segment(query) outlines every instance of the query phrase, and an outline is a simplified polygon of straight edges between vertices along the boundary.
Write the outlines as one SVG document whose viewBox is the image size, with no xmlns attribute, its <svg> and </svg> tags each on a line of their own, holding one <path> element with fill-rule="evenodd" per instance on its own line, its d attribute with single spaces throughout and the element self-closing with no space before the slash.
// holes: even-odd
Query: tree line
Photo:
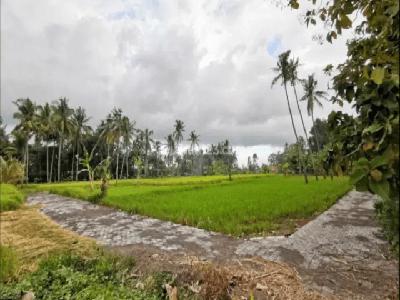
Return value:
<svg viewBox="0 0 400 300">
<path fill-rule="evenodd" d="M 176 120 L 171 132 L 162 140 L 154 139 L 154 130 L 137 128 L 136 122 L 123 113 L 121 109 L 115 108 L 104 118 L 96 128 L 92 128 L 89 124 L 90 119 L 82 107 L 72 108 L 65 97 L 52 102 L 39 105 L 29 98 L 15 100 L 16 111 L 13 116 L 19 122 L 8 135 L 4 125 L 0 126 L 1 157 L 7 160 L 16 159 L 22 162 L 25 176 L 24 182 L 60 182 L 64 180 L 94 180 L 100 168 L 107 162 L 111 177 L 117 180 L 121 178 L 155 177 L 177 175 L 202 175 L 225 174 L 231 176 L 232 172 L 238 172 L 237 158 L 228 139 L 203 149 L 199 146 L 200 136 L 192 130 L 186 138 L 184 121 Z M 178 150 L 184 141 L 189 144 L 188 149 L 179 154 Z"/>
</svg>

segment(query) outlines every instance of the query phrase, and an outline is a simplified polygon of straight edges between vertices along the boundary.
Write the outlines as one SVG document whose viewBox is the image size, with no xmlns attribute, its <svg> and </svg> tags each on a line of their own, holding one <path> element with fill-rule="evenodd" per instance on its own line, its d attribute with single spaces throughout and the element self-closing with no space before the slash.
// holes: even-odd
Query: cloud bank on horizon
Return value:
<svg viewBox="0 0 400 300">
<path fill-rule="evenodd" d="M 300 76 L 315 73 L 322 89 L 326 89 L 327 79 L 322 73 L 323 67 L 329 63 L 338 63 L 344 60 L 346 52 L 344 37 L 333 45 L 316 43 L 312 38 L 314 34 L 323 31 L 322 27 L 308 28 L 300 22 L 300 12 L 281 7 L 272 1 L 258 0 L 241 1 L 237 0 L 177 0 L 173 1 L 151 0 L 84 0 L 57 1 L 53 0 L 15 0 L 1 2 L 1 82 L 2 116 L 6 124 L 13 125 L 14 99 L 28 97 L 40 104 L 66 96 L 73 107 L 82 106 L 92 118 L 91 122 L 94 126 L 114 107 L 119 107 L 142 128 L 153 128 L 156 138 L 164 138 L 171 130 L 175 119 L 184 120 L 187 132 L 194 130 L 200 134 L 202 143 L 212 143 L 226 138 L 239 147 L 246 147 L 276 149 L 285 143 L 294 141 L 284 93 L 280 86 L 270 87 L 278 54 L 288 48 L 301 62 Z M 333 107 L 328 101 L 323 108 L 316 111 L 316 117 L 326 117 Z M 300 126 L 299 116 L 294 108 L 296 122 Z M 307 119 L 306 125 L 310 129 L 311 122 Z"/>
</svg>

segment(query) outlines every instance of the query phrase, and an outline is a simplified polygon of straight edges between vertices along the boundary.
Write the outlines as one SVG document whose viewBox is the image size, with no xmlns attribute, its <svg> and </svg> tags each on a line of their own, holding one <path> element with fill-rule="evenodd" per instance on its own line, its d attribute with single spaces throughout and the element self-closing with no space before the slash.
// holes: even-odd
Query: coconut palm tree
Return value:
<svg viewBox="0 0 400 300">
<path fill-rule="evenodd" d="M 108 136 L 114 145 L 116 142 L 116 168 L 115 172 L 116 184 L 118 181 L 119 159 L 120 149 L 120 140 L 122 135 L 122 131 L 123 121 L 122 110 L 119 108 L 114 108 L 111 114 L 111 121 L 109 124 L 108 132 Z"/>
<path fill-rule="evenodd" d="M 318 82 L 314 79 L 314 75 L 312 74 L 313 75 L 309 75 L 307 80 L 303 80 L 302 83 L 304 92 L 304 96 L 301 99 L 301 101 L 307 101 L 307 111 L 309 116 L 311 116 L 312 121 L 313 125 L 314 133 L 316 140 L 318 153 L 320 151 L 320 147 L 318 135 L 315 124 L 314 115 L 314 105 L 316 104 L 321 107 L 323 106 L 320 100 L 321 99 L 326 99 L 327 95 L 328 94 L 324 91 L 319 91 L 317 90 L 317 86 Z"/>
<path fill-rule="evenodd" d="M 193 153 L 195 149 L 195 147 L 199 145 L 199 135 L 194 132 L 196 131 L 191 131 L 189 137 L 188 141 L 190 142 L 190 149 L 192 152 Z"/>
<path fill-rule="evenodd" d="M 290 83 L 290 67 L 289 62 L 290 50 L 287 51 L 280 54 L 278 59 L 277 66 L 273 69 L 277 76 L 273 80 L 271 86 L 273 86 L 279 81 L 281 81 L 281 85 L 283 86 L 285 91 L 288 108 L 289 113 L 291 118 L 292 128 L 297 142 L 298 144 L 299 140 L 295 125 L 289 99 L 287 88 L 288 83 Z M 308 179 L 305 170 L 302 166 L 301 158 L 300 161 L 300 169 L 303 171 L 305 182 L 308 183 Z"/>
<path fill-rule="evenodd" d="M 142 130 L 143 135 L 143 139 L 144 159 L 144 174 L 146 178 L 148 175 L 148 168 L 149 170 L 148 161 L 148 157 L 149 153 L 151 150 L 151 143 L 153 143 L 152 134 L 153 136 L 153 131 L 146 128 L 143 132 Z"/>
<path fill-rule="evenodd" d="M 178 148 L 180 143 L 183 141 L 183 132 L 185 131 L 184 126 L 184 122 L 180 120 L 176 120 L 175 122 L 173 136 L 175 143 L 176 148 Z"/>
<path fill-rule="evenodd" d="M 28 98 L 24 99 L 18 99 L 13 102 L 17 107 L 17 112 L 13 113 L 13 117 L 19 121 L 14 130 L 19 137 L 23 139 L 24 143 L 24 149 L 23 160 L 25 168 L 25 180 L 27 183 L 29 176 L 29 141 L 36 130 L 37 126 L 36 109 L 36 104 Z"/>
<path fill-rule="evenodd" d="M 199 135 L 194 132 L 196 131 L 191 131 L 189 137 L 188 141 L 190 142 L 191 159 L 192 173 L 194 173 L 194 161 L 195 151 L 195 147 L 199 145 Z"/>
<path fill-rule="evenodd" d="M 175 140 L 173 136 L 173 134 L 169 134 L 166 138 L 166 145 L 168 150 L 167 157 L 168 165 L 171 166 L 173 162 L 173 158 L 176 150 Z"/>
<path fill-rule="evenodd" d="M 73 127 L 74 125 L 72 121 L 71 117 L 74 111 L 69 107 L 68 103 L 68 99 L 64 97 L 59 99 L 54 105 L 54 119 L 56 128 L 58 132 L 58 158 L 57 179 L 59 183 L 61 179 L 61 156 L 62 152 L 63 144 L 66 138 L 70 136 L 73 131 Z"/>
<path fill-rule="evenodd" d="M 160 141 L 159 142 L 158 140 L 154 142 L 153 147 L 155 152 L 156 158 L 156 162 L 157 166 L 156 164 L 157 172 L 157 178 L 159 175 L 159 170 L 160 170 L 159 166 L 159 162 L 161 155 L 161 145 L 162 145 Z"/>
<path fill-rule="evenodd" d="M 38 106 L 38 117 L 40 121 L 38 125 L 38 130 L 40 134 L 41 138 L 46 144 L 46 179 L 49 183 L 51 179 L 50 174 L 49 154 L 50 142 L 54 138 L 53 115 L 53 110 L 49 103 L 42 106 Z M 53 153 L 54 155 L 54 150 Z"/>
<path fill-rule="evenodd" d="M 311 147 L 304 121 L 302 111 L 300 107 L 296 86 L 301 80 L 298 76 L 299 59 L 298 58 L 294 59 L 293 58 L 289 60 L 289 69 L 290 83 L 293 88 L 294 93 L 296 101 L 297 107 L 300 117 L 304 134 L 308 145 L 309 151 L 311 151 Z M 314 161 L 314 159 L 312 159 L 312 164 L 316 179 L 317 180 L 318 180 L 318 176 Z M 305 166 L 306 168 L 306 163 Z"/>
<path fill-rule="evenodd" d="M 129 118 L 127 116 L 123 116 L 121 122 L 121 127 L 122 143 L 124 150 L 124 155 L 122 163 L 121 172 L 120 177 L 122 177 L 124 165 L 124 160 L 126 164 L 126 178 L 129 178 L 129 167 L 128 163 L 129 149 L 133 135 L 135 131 L 135 121 L 131 122 Z"/>
<path fill-rule="evenodd" d="M 72 146 L 73 150 L 72 157 L 72 167 L 71 169 L 72 179 L 74 178 L 73 173 L 74 159 L 75 149 L 76 151 L 76 172 L 75 179 L 77 182 L 79 173 L 78 171 L 80 159 L 79 160 L 80 155 L 80 151 L 82 142 L 82 137 L 86 134 L 90 133 L 92 131 L 91 127 L 87 124 L 90 119 L 86 114 L 85 109 L 79 107 L 73 112 L 72 119 L 73 126 L 74 128 Z"/>
</svg>

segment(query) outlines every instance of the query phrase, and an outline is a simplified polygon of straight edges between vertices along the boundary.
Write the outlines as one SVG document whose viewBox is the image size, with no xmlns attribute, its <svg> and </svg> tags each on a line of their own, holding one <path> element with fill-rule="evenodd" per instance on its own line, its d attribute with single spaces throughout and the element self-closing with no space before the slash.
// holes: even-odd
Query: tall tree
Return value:
<svg viewBox="0 0 400 300">
<path fill-rule="evenodd" d="M 326 99 L 327 94 L 325 91 L 321 91 L 317 90 L 317 86 L 318 82 L 314 79 L 314 75 L 309 75 L 307 80 L 303 80 L 302 82 L 304 91 L 304 95 L 301 99 L 301 101 L 307 101 L 307 111 L 309 116 L 311 116 L 314 131 L 313 133 L 315 137 L 318 151 L 320 151 L 320 145 L 319 141 L 318 134 L 316 131 L 316 129 L 314 117 L 314 110 L 315 104 L 321 107 L 322 107 L 322 103 L 321 103 L 320 99 Z"/>
<path fill-rule="evenodd" d="M 129 154 L 129 147 L 130 147 L 134 132 L 135 132 L 135 121 L 130 121 L 129 117 L 125 116 L 123 116 L 121 122 L 121 128 L 122 142 L 124 150 L 124 152 L 123 163 L 125 160 L 126 166 L 126 178 L 129 178 L 129 164 L 128 160 Z M 123 169 L 123 165 L 122 163 L 121 172 L 121 178 L 122 176 Z"/>
<path fill-rule="evenodd" d="M 28 98 L 24 99 L 19 99 L 13 102 L 17 107 L 17 112 L 14 113 L 13 117 L 19 121 L 14 130 L 20 133 L 16 133 L 23 139 L 25 145 L 24 148 L 23 160 L 25 168 L 25 181 L 27 182 L 29 178 L 29 141 L 32 136 L 37 128 L 36 115 L 36 107 L 35 103 Z"/>
<path fill-rule="evenodd" d="M 306 127 L 304 122 L 303 115 L 302 111 L 300 107 L 299 98 L 297 92 L 296 85 L 300 82 L 301 82 L 300 78 L 298 76 L 299 60 L 297 57 L 296 59 L 292 58 L 289 61 L 289 73 L 291 86 L 292 86 L 296 101 L 297 107 L 300 117 L 305 138 L 309 147 L 308 147 L 310 152 L 311 150 L 311 145 L 310 145 Z M 318 174 L 316 169 L 316 165 L 313 157 L 311 157 L 311 160 L 316 180 L 318 180 Z M 305 162 L 303 167 L 307 168 L 307 162 Z"/>
<path fill-rule="evenodd" d="M 289 99 L 287 88 L 288 82 L 289 84 L 291 79 L 290 72 L 290 67 L 289 62 L 290 50 L 287 51 L 280 54 L 278 59 L 277 66 L 273 69 L 278 75 L 272 80 L 272 86 L 276 84 L 279 81 L 281 81 L 281 85 L 283 86 L 285 91 L 288 108 L 289 113 L 291 118 L 292 128 L 297 142 L 298 144 L 299 140 L 295 125 Z M 305 182 L 308 183 L 308 179 L 307 176 L 306 171 L 302 164 L 302 159 L 300 159 L 300 171 L 302 171 L 304 176 Z M 301 156 L 300 152 L 298 156 Z"/>
<path fill-rule="evenodd" d="M 159 166 L 161 155 L 161 145 L 162 145 L 160 141 L 155 141 L 154 143 L 154 147 L 156 158 L 156 170 L 157 168 L 156 174 L 157 172 L 157 178 L 160 174 L 160 164 Z"/>
<path fill-rule="evenodd" d="M 199 135 L 194 132 L 196 131 L 191 131 L 189 137 L 188 141 L 190 142 L 191 161 L 192 173 L 193 175 L 194 171 L 194 164 L 195 150 L 196 146 L 199 146 Z"/>
<path fill-rule="evenodd" d="M 151 150 L 151 144 L 153 143 L 152 134 L 153 136 L 153 131 L 146 128 L 146 129 L 142 131 L 143 136 L 143 140 L 144 158 L 144 174 L 146 178 L 148 176 L 149 166 L 149 162 L 148 164 L 149 158 L 149 153 Z"/>
<path fill-rule="evenodd" d="M 175 141 L 176 148 L 178 148 L 180 143 L 183 141 L 183 132 L 185 131 L 184 126 L 184 122 L 180 120 L 176 120 L 175 123 L 174 128 L 173 137 Z"/>
<path fill-rule="evenodd" d="M 54 118 L 56 127 L 58 131 L 58 156 L 57 179 L 59 183 L 61 180 L 61 158 L 62 154 L 63 144 L 66 138 L 70 136 L 73 130 L 73 123 L 71 117 L 73 113 L 73 109 L 70 108 L 68 104 L 68 99 L 64 97 L 59 99 L 54 105 Z"/>
<path fill-rule="evenodd" d="M 73 150 L 72 157 L 72 166 L 71 170 L 72 178 L 73 179 L 74 154 L 74 150 L 76 150 L 76 171 L 75 180 L 78 180 L 79 171 L 78 173 L 80 158 L 80 153 L 82 141 L 82 137 L 86 134 L 90 133 L 92 129 L 87 123 L 89 122 L 90 118 L 86 114 L 85 109 L 78 107 L 73 113 L 72 117 L 73 129 L 74 129 L 72 143 Z"/>
<path fill-rule="evenodd" d="M 190 149 L 193 153 L 194 151 L 196 146 L 199 146 L 199 135 L 194 132 L 196 131 L 191 131 L 189 137 L 188 141 L 190 142 Z"/>
<path fill-rule="evenodd" d="M 41 138 L 46 144 L 46 178 L 47 182 L 50 182 L 51 177 L 50 176 L 50 171 L 49 152 L 50 142 L 54 136 L 53 115 L 52 107 L 51 107 L 49 103 L 44 104 L 46 105 L 40 106 L 38 108 L 38 117 L 40 121 L 38 124 L 38 130 L 40 134 Z"/>
<path fill-rule="evenodd" d="M 115 174 L 116 182 L 118 182 L 119 158 L 120 152 L 120 145 L 122 133 L 122 118 L 123 118 L 122 114 L 122 110 L 118 108 L 118 109 L 114 108 L 112 114 L 112 128 L 111 130 L 114 142 L 116 143 L 116 169 Z"/>
<path fill-rule="evenodd" d="M 173 158 L 176 151 L 176 147 L 174 138 L 172 134 L 169 134 L 166 138 L 167 153 L 167 157 L 168 165 L 171 167 L 173 163 Z"/>
</svg>

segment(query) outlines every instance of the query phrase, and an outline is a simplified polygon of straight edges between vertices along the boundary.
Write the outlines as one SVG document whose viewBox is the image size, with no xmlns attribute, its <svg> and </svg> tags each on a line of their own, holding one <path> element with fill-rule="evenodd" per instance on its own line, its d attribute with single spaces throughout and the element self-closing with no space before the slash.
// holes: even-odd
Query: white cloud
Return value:
<svg viewBox="0 0 400 300">
<path fill-rule="evenodd" d="M 270 1 L 257 0 L 241 1 L 236 0 L 146 1 L 125 0 L 115 1 L 98 0 L 94 1 L 80 0 L 61 1 L 51 0 L 14 0 L 2 2 L 1 47 L 1 83 L 2 113 L 7 123 L 12 124 L 13 100 L 22 97 L 29 97 L 40 103 L 66 96 L 72 106 L 82 105 L 91 116 L 94 125 L 115 106 L 122 108 L 127 115 L 136 120 L 138 126 L 152 128 L 158 138 L 163 138 L 171 130 L 175 119 L 183 119 L 188 131 L 195 130 L 200 134 L 204 144 L 228 138 L 238 147 L 253 146 L 257 149 L 272 149 L 294 140 L 283 91 L 279 86 L 270 88 L 276 56 L 280 51 L 291 49 L 294 55 L 299 57 L 302 64 L 300 74 L 316 73 L 321 88 L 325 88 L 326 82 L 321 70 L 327 64 L 343 61 L 345 54 L 345 37 L 333 44 L 320 45 L 312 40 L 313 33 L 321 32 L 322 28 L 307 29 L 305 25 L 299 23 L 299 12 L 277 7 Z M 325 108 L 316 112 L 316 116 L 326 117 L 333 105 L 326 102 Z M 294 105 L 296 124 L 301 125 Z M 306 117 L 306 126 L 310 128 L 310 120 Z"/>
</svg>

